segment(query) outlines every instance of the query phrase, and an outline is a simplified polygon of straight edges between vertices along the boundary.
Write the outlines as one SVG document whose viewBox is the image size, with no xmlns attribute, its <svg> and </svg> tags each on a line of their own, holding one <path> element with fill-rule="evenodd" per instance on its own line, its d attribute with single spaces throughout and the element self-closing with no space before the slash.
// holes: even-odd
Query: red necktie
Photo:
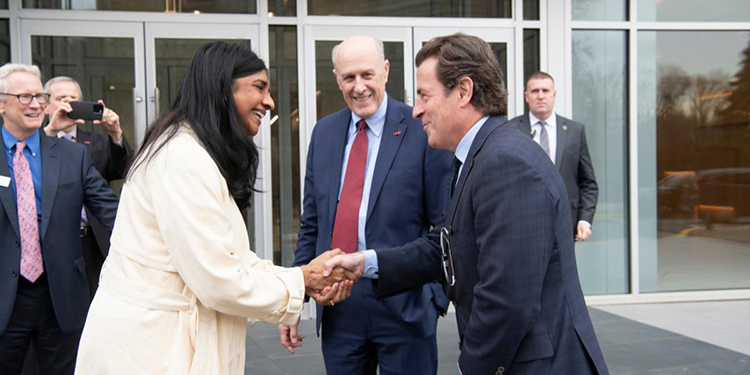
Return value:
<svg viewBox="0 0 750 375">
<path fill-rule="evenodd" d="M 23 150 L 26 146 L 24 142 L 18 142 L 16 145 L 16 151 L 13 160 L 14 175 L 16 185 L 17 205 L 19 225 L 19 229 L 21 237 L 21 258 L 20 271 L 21 275 L 33 283 L 36 281 L 43 272 L 43 263 L 38 228 L 36 201 L 32 175 L 28 161 L 24 155 Z"/>
<path fill-rule="evenodd" d="M 350 150 L 345 177 L 336 213 L 331 247 L 341 249 L 347 253 L 357 252 L 358 227 L 358 219 L 363 191 L 366 168 L 366 164 L 368 149 L 368 138 L 366 132 L 367 125 L 364 119 L 357 123 L 358 129 L 357 134 Z"/>
</svg>

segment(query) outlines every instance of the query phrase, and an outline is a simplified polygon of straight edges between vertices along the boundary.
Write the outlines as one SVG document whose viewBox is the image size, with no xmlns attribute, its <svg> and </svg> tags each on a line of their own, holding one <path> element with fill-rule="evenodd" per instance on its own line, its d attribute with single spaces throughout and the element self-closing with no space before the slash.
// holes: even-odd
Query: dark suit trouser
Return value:
<svg viewBox="0 0 750 375">
<path fill-rule="evenodd" d="M 45 272 L 40 278 L 34 284 L 19 275 L 18 289 L 13 309 L 8 326 L 0 336 L 0 372 L 4 375 L 20 375 L 30 343 L 34 347 L 40 374 L 73 374 L 79 339 L 82 331 L 67 333 L 61 331 L 54 313 Z"/>
<path fill-rule="evenodd" d="M 351 297 L 332 307 L 325 307 L 322 323 L 322 346 L 327 375 L 375 375 L 378 367 L 380 375 L 418 375 L 437 374 L 437 346 L 435 334 L 425 338 L 414 336 L 405 325 L 385 303 L 375 297 L 371 280 L 363 278 L 354 286 Z"/>
<path fill-rule="evenodd" d="M 93 297 L 98 287 L 99 279 L 104 260 L 104 257 L 99 247 L 92 230 L 89 230 L 87 235 L 81 237 L 81 243 L 83 256 L 86 264 L 86 275 L 90 293 L 91 301 Z"/>
</svg>

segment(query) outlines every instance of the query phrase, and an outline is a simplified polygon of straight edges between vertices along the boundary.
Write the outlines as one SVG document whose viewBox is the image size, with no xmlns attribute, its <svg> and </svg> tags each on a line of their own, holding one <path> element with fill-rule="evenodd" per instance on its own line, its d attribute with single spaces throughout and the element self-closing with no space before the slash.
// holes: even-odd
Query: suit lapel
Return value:
<svg viewBox="0 0 750 375">
<path fill-rule="evenodd" d="M 351 120 L 351 111 L 347 109 L 341 112 L 339 118 L 333 120 L 330 125 L 334 127 L 332 132 L 330 156 L 331 156 L 331 165 L 329 189 L 329 195 L 332 199 L 329 199 L 329 216 L 332 224 L 334 222 L 336 209 L 338 201 L 338 194 L 341 181 L 343 158 L 346 145 L 348 131 Z"/>
<path fill-rule="evenodd" d="M 458 202 L 462 194 L 463 189 L 470 174 L 473 168 L 474 158 L 480 150 L 491 133 L 507 122 L 507 118 L 499 116 L 495 117 L 493 116 L 484 124 L 475 137 L 473 141 L 469 152 L 460 174 L 457 185 L 447 211 L 446 214 L 446 218 L 450 218 L 447 225 L 452 226 Z"/>
<path fill-rule="evenodd" d="M 44 239 L 49 222 L 53 205 L 57 191 L 59 181 L 61 161 L 59 149 L 57 147 L 56 140 L 41 134 L 40 138 L 42 157 L 42 217 L 41 238 Z"/>
<path fill-rule="evenodd" d="M 521 119 L 519 128 L 524 134 L 528 135 L 533 138 L 531 134 L 531 129 L 530 118 L 528 114 L 529 113 L 525 113 Z"/>
<path fill-rule="evenodd" d="M 395 103 L 389 98 L 386 120 L 381 135 L 381 140 L 372 180 L 367 212 L 367 219 L 369 219 L 371 213 L 381 191 L 385 180 L 397 153 L 401 143 L 406 135 L 407 128 L 403 122 L 404 116 L 396 107 Z"/>
<path fill-rule="evenodd" d="M 557 128 L 556 126 L 557 143 L 555 159 L 555 164 L 559 172 L 561 168 L 562 160 L 566 144 L 568 131 L 567 128 L 567 119 L 557 115 Z"/>
<path fill-rule="evenodd" d="M 0 187 L 0 201 L 17 236 L 20 238 L 20 234 L 18 225 L 17 208 L 12 185 L 15 182 L 11 181 L 7 187 Z M 0 159 L 0 176 L 10 177 L 7 161 L 7 156 L 3 143 L 2 136 L 0 133 Z"/>
</svg>

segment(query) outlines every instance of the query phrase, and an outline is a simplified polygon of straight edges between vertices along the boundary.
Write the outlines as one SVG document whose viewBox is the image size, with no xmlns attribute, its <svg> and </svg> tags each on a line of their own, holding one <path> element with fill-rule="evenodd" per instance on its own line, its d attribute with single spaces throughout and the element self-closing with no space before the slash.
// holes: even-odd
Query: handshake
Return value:
<svg viewBox="0 0 750 375">
<path fill-rule="evenodd" d="M 364 256 L 360 253 L 345 254 L 341 249 L 334 249 L 326 252 L 314 259 L 308 264 L 301 267 L 304 278 L 306 294 L 315 300 L 320 306 L 333 306 L 349 297 L 353 286 L 364 273 Z M 294 353 L 296 348 L 301 346 L 304 335 L 300 335 L 297 330 L 299 322 L 291 326 L 280 324 L 279 329 L 281 343 L 290 353 Z"/>
</svg>

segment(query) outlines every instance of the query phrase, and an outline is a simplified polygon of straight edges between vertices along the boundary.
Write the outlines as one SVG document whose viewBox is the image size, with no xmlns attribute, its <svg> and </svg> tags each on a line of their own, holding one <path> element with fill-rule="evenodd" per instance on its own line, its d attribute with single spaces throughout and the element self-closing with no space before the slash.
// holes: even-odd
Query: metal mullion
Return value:
<svg viewBox="0 0 750 375">
<path fill-rule="evenodd" d="M 404 27 L 406 24 L 409 27 L 436 27 L 436 23 L 443 27 L 500 28 L 511 28 L 515 26 L 513 19 L 503 18 L 441 18 L 419 17 L 378 17 L 356 16 L 340 16 L 336 17 L 326 16 L 305 16 L 304 25 L 327 26 L 389 26 Z"/>
<path fill-rule="evenodd" d="M 631 21 L 629 25 L 628 46 L 628 111 L 629 115 L 628 122 L 628 190 L 627 194 L 629 211 L 628 220 L 630 274 L 630 294 L 637 299 L 640 295 L 640 213 L 639 208 L 638 149 L 638 45 L 638 29 L 635 22 Z M 630 20 L 636 19 L 637 13 L 637 1 L 630 1 Z"/>
<path fill-rule="evenodd" d="M 83 21 L 91 21 L 94 15 L 97 21 L 132 22 L 157 22 L 180 23 L 252 23 L 256 24 L 260 22 L 260 16 L 257 14 L 221 14 L 203 13 L 199 14 L 185 13 L 141 12 L 127 11 L 90 11 L 68 10 L 30 9 L 18 9 L 18 17 L 24 19 L 68 20 Z"/>
</svg>

